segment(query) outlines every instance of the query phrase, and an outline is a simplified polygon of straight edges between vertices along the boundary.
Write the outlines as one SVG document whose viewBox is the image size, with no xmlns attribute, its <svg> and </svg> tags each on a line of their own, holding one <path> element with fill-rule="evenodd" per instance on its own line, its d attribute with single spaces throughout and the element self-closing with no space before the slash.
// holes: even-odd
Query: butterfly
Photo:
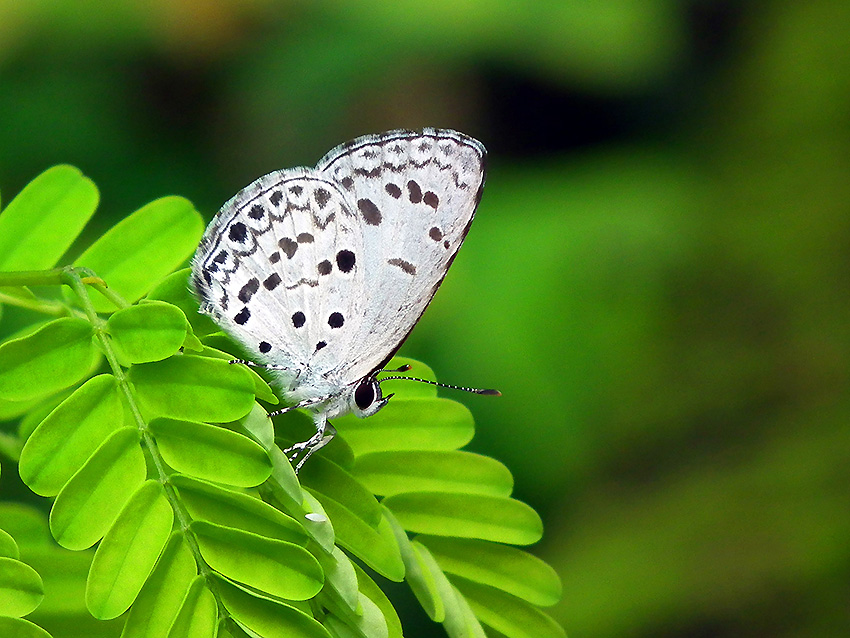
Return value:
<svg viewBox="0 0 850 638">
<path fill-rule="evenodd" d="M 225 204 L 208 226 L 192 261 L 192 284 L 201 304 L 200 308 L 248 351 L 252 359 L 236 361 L 269 369 L 290 406 L 273 414 L 303 407 L 313 414 L 317 434 L 287 449 L 292 461 L 303 452 L 296 471 L 312 453 L 329 442 L 336 431 L 327 421 L 350 411 L 363 418 L 377 413 L 393 395 L 383 396 L 377 376 L 405 340 L 436 293 L 469 230 L 484 187 L 486 151 L 482 143 L 457 131 L 427 128 L 420 131 L 398 130 L 359 137 L 332 150 L 313 168 L 302 167 L 276 171 L 257 179 Z M 482 394 L 499 394 L 495 391 L 458 388 Z"/>
</svg>

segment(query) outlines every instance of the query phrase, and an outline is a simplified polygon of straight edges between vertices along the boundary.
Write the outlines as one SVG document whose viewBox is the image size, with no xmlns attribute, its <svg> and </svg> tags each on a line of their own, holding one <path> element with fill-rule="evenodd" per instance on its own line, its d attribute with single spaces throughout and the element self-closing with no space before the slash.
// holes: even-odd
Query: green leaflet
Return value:
<svg viewBox="0 0 850 638">
<path fill-rule="evenodd" d="M 196 575 L 196 565 L 182 532 L 177 531 L 172 533 L 150 576 L 132 606 L 125 623 L 122 638 L 162 638 L 166 635 L 185 603 L 184 598 L 188 596 L 190 587 Z M 185 638 L 189 635 L 184 632 L 179 638 Z M 213 607 L 213 619 L 215 614 Z"/>
<path fill-rule="evenodd" d="M 180 197 L 171 196 L 158 199 L 144 206 L 119 222 L 93 243 L 76 261 L 74 265 L 90 268 L 99 276 L 117 293 L 130 303 L 137 301 L 155 285 L 192 255 L 203 232 L 203 222 L 200 215 L 189 201 Z M 114 305 L 93 289 L 90 293 L 95 309 L 101 313 L 115 310 Z"/>
<path fill-rule="evenodd" d="M 199 336 L 205 336 L 219 331 L 220 327 L 207 315 L 199 313 L 199 303 L 190 290 L 189 278 L 192 271 L 188 268 L 184 268 L 169 275 L 159 283 L 147 294 L 147 299 L 167 302 L 180 308 L 191 324 L 193 332 Z"/>
<path fill-rule="evenodd" d="M 88 548 L 104 536 L 125 504 L 145 479 L 146 472 L 144 456 L 139 445 L 139 434 L 135 427 L 124 427 L 114 432 L 95 452 L 82 467 L 66 484 L 58 494 L 51 510 L 49 520 L 51 532 L 58 543 L 68 549 L 79 550 Z"/>
<path fill-rule="evenodd" d="M 27 440 L 21 453 L 19 468 L 21 478 L 34 492 L 43 496 L 54 496 L 106 438 L 122 424 L 123 410 L 117 390 L 117 382 L 113 376 L 104 374 L 90 379 L 57 407 L 39 424 Z"/>
<path fill-rule="evenodd" d="M 365 454 L 357 458 L 352 473 L 375 494 L 390 495 L 408 492 L 420 492 L 433 491 L 500 496 L 509 496 L 513 488 L 513 477 L 505 466 L 492 458 L 464 451 L 396 451 L 392 452 L 376 452 Z"/>
<path fill-rule="evenodd" d="M 237 621 L 264 638 L 332 638 L 327 630 L 312 617 L 287 604 L 276 602 L 264 597 L 254 596 L 222 579 L 216 579 L 216 585 L 226 609 Z"/>
<path fill-rule="evenodd" d="M 178 613 L 168 633 L 168 638 L 214 638 L 217 627 L 217 610 L 215 598 L 206 585 L 206 579 L 202 576 L 197 576 L 192 582 L 183 600 Z M 165 634 L 152 632 L 147 635 L 151 638 L 159 638 Z M 121 638 L 132 638 L 129 634 Z"/>
<path fill-rule="evenodd" d="M 388 638 L 389 634 L 387 623 L 381 611 L 376 604 L 363 594 L 359 592 L 358 599 L 360 604 L 361 614 L 346 616 L 345 620 L 337 618 L 333 613 L 325 617 L 324 623 L 333 633 L 339 636 L 351 635 L 356 638 Z"/>
<path fill-rule="evenodd" d="M 475 616 L 469 609 L 462 597 L 448 580 L 427 549 L 414 541 L 412 546 L 419 557 L 424 568 L 430 575 L 439 604 L 443 611 L 441 622 L 450 638 L 486 638 L 484 632 Z"/>
<path fill-rule="evenodd" d="M 94 617 L 103 620 L 115 618 L 125 612 L 133 602 L 150 574 L 170 534 L 173 520 L 173 511 L 165 497 L 162 485 L 154 480 L 150 480 L 140 486 L 126 504 L 98 547 L 91 565 L 86 587 L 86 606 Z"/>
<path fill-rule="evenodd" d="M 243 365 L 239 365 L 239 367 L 249 372 L 254 380 L 254 390 L 257 398 L 263 401 L 273 404 L 279 404 L 278 400 L 268 383 L 261 377 L 253 367 Z M 234 360 L 234 355 L 229 353 L 209 346 L 210 338 L 206 338 L 200 353 L 201 356 L 217 359 L 229 362 Z"/>
<path fill-rule="evenodd" d="M 351 512 L 343 505 L 324 495 L 315 493 L 315 497 L 323 506 L 331 520 L 335 522 L 336 541 L 338 545 L 347 549 L 373 569 L 385 577 L 396 582 L 401 582 L 404 578 L 404 566 L 394 534 L 388 521 L 383 516 L 376 530 Z"/>
<path fill-rule="evenodd" d="M 326 603 L 330 603 L 340 610 L 339 616 L 345 613 L 357 614 L 359 607 L 359 591 L 357 577 L 353 563 L 343 551 L 335 546 L 331 555 L 316 551 L 316 557 L 322 566 L 325 577 L 325 582 L 321 594 Z"/>
<path fill-rule="evenodd" d="M 200 549 L 205 561 L 216 571 L 227 577 L 277 597 L 293 600 L 306 600 L 316 595 L 322 589 L 323 575 L 321 567 L 314 557 L 301 546 L 243 531 L 195 520 L 190 526 L 197 538 Z"/>
<path fill-rule="evenodd" d="M 35 610 L 44 598 L 44 589 L 41 577 L 32 567 L 14 558 L 0 557 L 0 616 L 13 616 L 18 617 L 26 615 Z"/>
<path fill-rule="evenodd" d="M 75 384 L 86 376 L 93 365 L 97 352 L 92 342 L 93 328 L 86 320 L 68 317 L 51 321 L 25 337 L 8 341 L 0 345 L 0 398 L 9 401 L 24 401 L 46 396 Z"/>
<path fill-rule="evenodd" d="M 107 330 L 112 338 L 112 345 L 119 360 L 124 365 L 137 364 L 158 361 L 165 359 L 176 353 L 184 343 L 189 325 L 185 316 L 179 308 L 164 302 L 148 302 L 121 309 L 110 316 L 107 322 Z"/>
<path fill-rule="evenodd" d="M 471 539 L 432 537 L 420 536 L 416 540 L 428 547 L 442 569 L 447 573 L 461 576 L 471 581 L 497 588 L 539 606 L 551 606 L 559 601 L 561 594 L 561 583 L 555 571 L 546 563 L 534 556 L 517 548 Z"/>
<path fill-rule="evenodd" d="M 417 548 L 417 544 L 411 542 L 406 533 L 392 514 L 387 508 L 383 507 L 384 514 L 391 526 L 398 544 L 405 568 L 405 580 L 428 616 L 436 622 L 442 622 L 445 617 L 445 611 L 431 571 L 436 566 L 436 562 L 431 558 L 431 562 L 427 564 Z"/>
<path fill-rule="evenodd" d="M 16 559 L 19 559 L 20 553 L 17 544 L 12 536 L 2 529 L 0 529 L 0 557 L 4 557 Z"/>
<path fill-rule="evenodd" d="M 509 638 L 567 638 L 564 630 L 550 617 L 529 603 L 497 589 L 484 585 L 471 582 L 459 577 L 453 577 L 453 581 L 468 602 L 472 610 L 481 622 L 500 632 Z"/>
<path fill-rule="evenodd" d="M 381 613 L 382 617 L 387 629 L 387 634 L 389 638 L 403 638 L 401 622 L 392 604 L 381 589 L 363 569 L 356 565 L 355 568 L 358 580 L 358 584 L 362 595 L 374 604 Z"/>
<path fill-rule="evenodd" d="M 377 528 L 382 516 L 380 507 L 374 496 L 348 473 L 336 464 L 316 454 L 304 467 L 299 477 L 303 486 L 330 498 L 338 503 L 345 504 L 346 509 L 361 519 L 373 528 Z"/>
<path fill-rule="evenodd" d="M 417 533 L 468 538 L 476 538 L 498 542 L 521 545 L 533 544 L 542 537 L 542 522 L 539 516 L 531 507 L 515 499 L 471 494 L 459 494 L 440 492 L 419 492 L 399 494 L 385 498 L 383 502 L 393 513 L 405 529 Z"/>
<path fill-rule="evenodd" d="M 210 522 L 222 526 L 243 530 L 266 537 L 306 546 L 310 538 L 303 526 L 294 519 L 261 500 L 244 493 L 231 490 L 203 481 L 179 474 L 170 476 L 170 480 L 177 489 L 183 503 L 194 520 Z"/>
<path fill-rule="evenodd" d="M 250 412 L 254 404 L 254 384 L 252 376 L 243 366 L 231 365 L 221 360 L 189 355 L 179 355 L 159 362 L 136 365 L 130 368 L 128 378 L 134 384 L 141 407 L 152 416 L 159 416 L 196 421 L 223 423 L 239 419 Z"/>
<path fill-rule="evenodd" d="M 48 632 L 34 624 L 24 619 L 18 618 L 4 617 L 0 616 L 0 635 L 4 638 L 52 638 Z"/>
<path fill-rule="evenodd" d="M 333 424 L 358 456 L 369 452 L 391 450 L 455 450 L 467 444 L 472 438 L 474 431 L 473 417 L 466 407 L 452 400 L 440 398 L 426 399 L 410 399 L 394 398 L 381 411 L 367 419 L 359 419 L 351 414 L 335 419 Z"/>
<path fill-rule="evenodd" d="M 72 244 L 96 209 L 99 199 L 99 193 L 93 182 L 72 166 L 58 165 L 47 170 L 35 178 L 9 203 L 0 216 L 0 271 L 40 270 L 52 267 Z"/>
<path fill-rule="evenodd" d="M 267 451 L 274 446 L 274 426 L 265 409 L 256 402 L 252 409 L 248 414 L 237 421 L 240 428 L 263 447 Z"/>
<path fill-rule="evenodd" d="M 203 423 L 165 418 L 155 418 L 149 424 L 149 429 L 154 436 L 164 460 L 174 469 L 195 477 L 241 487 L 252 487 L 264 482 L 271 474 L 271 462 L 262 446 L 245 436 L 218 426 Z"/>
</svg>

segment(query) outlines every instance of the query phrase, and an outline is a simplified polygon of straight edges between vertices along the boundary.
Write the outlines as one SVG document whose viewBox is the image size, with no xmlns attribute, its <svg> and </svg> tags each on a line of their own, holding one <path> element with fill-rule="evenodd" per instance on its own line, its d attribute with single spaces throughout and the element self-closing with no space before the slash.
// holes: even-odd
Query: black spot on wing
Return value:
<svg viewBox="0 0 850 638">
<path fill-rule="evenodd" d="M 297 311 L 292 315 L 291 319 L 294 327 L 296 328 L 300 328 L 306 323 L 306 318 L 303 312 Z"/>
<path fill-rule="evenodd" d="M 367 198 L 362 198 L 357 201 L 358 208 L 367 224 L 375 226 L 380 225 L 382 220 L 382 216 L 380 211 L 373 201 Z"/>
<path fill-rule="evenodd" d="M 331 273 L 332 269 L 332 263 L 328 260 L 324 260 L 318 263 L 317 267 L 319 275 L 327 275 Z"/>
<path fill-rule="evenodd" d="M 323 209 L 331 198 L 331 195 L 329 191 L 323 188 L 317 188 L 314 192 L 314 198 L 320 209 Z"/>
<path fill-rule="evenodd" d="M 264 217 L 265 213 L 263 206 L 259 204 L 253 205 L 248 213 L 248 216 L 253 219 L 258 220 L 262 219 Z"/>
<path fill-rule="evenodd" d="M 229 238 L 233 241 L 241 243 L 245 241 L 247 236 L 247 230 L 245 224 L 241 222 L 236 222 L 230 226 L 229 233 Z"/>
<path fill-rule="evenodd" d="M 274 290 L 281 282 L 281 277 L 276 273 L 274 273 L 268 277 L 264 280 L 263 285 L 267 290 Z"/>
<path fill-rule="evenodd" d="M 439 242 L 443 237 L 442 231 L 436 226 L 430 229 L 429 234 L 430 238 L 436 242 Z"/>
<path fill-rule="evenodd" d="M 268 342 L 262 341 L 258 344 L 258 348 L 261 353 L 267 353 L 271 350 L 271 346 Z"/>
<path fill-rule="evenodd" d="M 396 184 L 392 183 L 386 183 L 385 188 L 386 192 L 395 199 L 399 199 L 401 196 L 401 189 Z"/>
<path fill-rule="evenodd" d="M 334 312 L 329 316 L 328 321 L 328 325 L 332 328 L 340 328 L 344 323 L 344 318 L 342 314 L 338 312 Z"/>
<path fill-rule="evenodd" d="M 386 261 L 388 264 L 399 267 L 401 270 L 410 275 L 416 275 L 416 267 L 411 263 L 399 258 L 393 258 Z"/>
<path fill-rule="evenodd" d="M 418 183 L 414 180 L 409 180 L 407 184 L 408 193 L 408 197 L 410 202 L 416 204 L 420 203 L 422 200 L 422 192 L 420 187 Z"/>
<path fill-rule="evenodd" d="M 259 287 L 259 282 L 257 278 L 252 278 L 242 286 L 237 296 L 240 301 L 246 303 L 250 300 L 254 293 L 256 293 Z"/>
<path fill-rule="evenodd" d="M 439 203 L 439 199 L 435 192 L 427 191 L 423 196 L 423 202 L 427 205 L 436 211 Z"/>
<path fill-rule="evenodd" d="M 275 190 L 269 198 L 270 202 L 275 206 L 279 205 L 283 198 L 281 191 Z"/>
<path fill-rule="evenodd" d="M 251 315 L 250 311 L 247 306 L 245 306 L 234 316 L 234 320 L 237 324 L 244 325 L 249 319 Z"/>
<path fill-rule="evenodd" d="M 350 272 L 353 268 L 356 262 L 355 254 L 349 250 L 340 250 L 336 256 L 337 267 L 344 273 Z"/>
<path fill-rule="evenodd" d="M 313 243 L 315 237 L 311 233 L 303 232 L 298 234 L 296 239 L 298 243 Z"/>
<path fill-rule="evenodd" d="M 298 247 L 298 243 L 290 238 L 286 237 L 279 240 L 278 244 L 283 251 L 290 260 L 293 257 Z"/>
</svg>

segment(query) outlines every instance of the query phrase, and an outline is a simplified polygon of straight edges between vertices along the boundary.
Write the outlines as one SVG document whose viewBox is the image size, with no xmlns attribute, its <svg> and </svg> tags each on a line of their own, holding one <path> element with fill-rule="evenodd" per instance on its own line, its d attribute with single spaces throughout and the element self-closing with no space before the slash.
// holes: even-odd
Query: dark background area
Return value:
<svg viewBox="0 0 850 638">
<path fill-rule="evenodd" d="M 837 636 L 850 632 L 850 403 L 847 392 L 850 241 L 850 4 L 836 0 L 753 2 L 617 0 L 601 3 L 487 1 L 455 2 L 157 0 L 152 2 L 0 2 L 0 194 L 5 204 L 34 176 L 57 162 L 75 164 L 101 188 L 101 205 L 87 232 L 88 241 L 151 199 L 174 193 L 190 198 L 208 219 L 239 189 L 272 169 L 313 164 L 331 147 L 363 133 L 428 126 L 456 128 L 480 139 L 490 150 L 488 182 L 475 224 L 445 284 L 402 351 L 431 365 L 445 382 L 500 388 L 502 399 L 456 395 L 475 412 L 478 430 L 470 449 L 497 457 L 515 473 L 517 497 L 539 509 L 546 525 L 545 539 L 533 550 L 556 567 L 564 582 L 563 602 L 550 610 L 573 638 L 687 638 Z M 425 621 L 405 624 L 410 637 L 440 631 Z M 16 313 L 7 308 L 0 323 L 0 337 L 13 331 Z M 0 495 L 12 484 L 4 459 Z"/>
</svg>

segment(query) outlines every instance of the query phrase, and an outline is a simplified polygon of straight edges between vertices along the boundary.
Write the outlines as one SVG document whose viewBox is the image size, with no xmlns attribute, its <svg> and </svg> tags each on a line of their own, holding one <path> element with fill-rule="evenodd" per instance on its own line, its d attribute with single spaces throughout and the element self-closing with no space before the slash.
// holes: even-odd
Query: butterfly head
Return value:
<svg viewBox="0 0 850 638">
<path fill-rule="evenodd" d="M 349 398 L 349 406 L 352 412 L 357 416 L 361 418 L 372 416 L 385 406 L 393 394 L 383 397 L 379 382 L 372 374 L 360 380 L 354 387 Z"/>
</svg>

